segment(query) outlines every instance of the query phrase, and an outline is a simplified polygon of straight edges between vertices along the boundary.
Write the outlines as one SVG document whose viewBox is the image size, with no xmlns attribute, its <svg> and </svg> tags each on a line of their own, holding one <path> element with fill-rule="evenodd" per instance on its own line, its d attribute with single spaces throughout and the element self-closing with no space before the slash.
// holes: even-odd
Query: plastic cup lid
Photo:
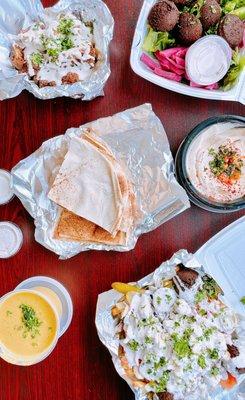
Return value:
<svg viewBox="0 0 245 400">
<path fill-rule="evenodd" d="M 8 258 L 16 254 L 20 249 L 23 243 L 23 235 L 21 229 L 15 224 L 11 222 L 7 221 L 1 221 L 0 224 L 0 258 Z"/>
<path fill-rule="evenodd" d="M 39 286 L 48 288 L 55 292 L 59 298 L 61 302 L 62 306 L 62 314 L 60 320 L 60 329 L 59 338 L 65 333 L 69 326 L 71 322 L 73 314 L 73 306 L 72 301 L 70 295 L 65 287 L 61 283 L 56 280 L 49 277 L 41 276 L 35 276 L 37 277 L 32 277 L 25 280 L 18 285 L 14 290 L 27 289 L 32 289 Z"/>
<path fill-rule="evenodd" d="M 232 50 L 226 41 L 218 35 L 209 35 L 201 38 L 190 46 L 186 54 L 186 68 L 187 74 L 191 81 L 197 84 L 205 86 L 216 83 L 224 77 L 230 66 L 232 55 Z"/>
<path fill-rule="evenodd" d="M 7 203 L 13 198 L 14 194 L 11 188 L 11 183 L 10 185 L 11 179 L 11 174 L 7 171 L 3 169 L 0 169 L 0 205 L 6 204 Z"/>
</svg>

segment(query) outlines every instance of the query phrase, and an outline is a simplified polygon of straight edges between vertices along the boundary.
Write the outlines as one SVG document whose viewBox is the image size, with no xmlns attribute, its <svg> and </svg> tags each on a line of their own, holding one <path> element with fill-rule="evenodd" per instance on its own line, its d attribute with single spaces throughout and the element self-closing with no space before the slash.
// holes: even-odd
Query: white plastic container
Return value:
<svg viewBox="0 0 245 400">
<path fill-rule="evenodd" d="M 206 272 L 213 276 L 224 292 L 224 300 L 229 305 L 238 313 L 245 316 L 245 305 L 240 302 L 241 298 L 245 296 L 245 216 L 244 216 L 226 227 L 204 244 L 195 254 L 198 260 L 204 267 Z"/>
<path fill-rule="evenodd" d="M 245 70 L 240 76 L 237 84 L 229 91 L 215 90 L 209 90 L 191 87 L 183 83 L 172 81 L 156 75 L 145 65 L 140 61 L 140 57 L 143 51 L 142 50 L 143 43 L 147 32 L 147 20 L 150 10 L 157 0 L 145 0 L 142 7 L 136 27 L 131 50 L 130 63 L 133 70 L 136 74 L 149 81 L 161 87 L 186 95 L 207 99 L 218 100 L 237 101 L 245 105 Z"/>
<path fill-rule="evenodd" d="M 11 184 L 11 174 L 7 170 L 1 169 L 0 170 L 0 205 L 3 205 L 11 201 L 14 196 L 13 189 L 12 191 Z"/>
<path fill-rule="evenodd" d="M 23 242 L 23 234 L 20 228 L 15 224 L 9 221 L 1 221 L 0 224 L 0 259 L 4 259 L 9 258 L 17 254 L 22 246 Z"/>
</svg>

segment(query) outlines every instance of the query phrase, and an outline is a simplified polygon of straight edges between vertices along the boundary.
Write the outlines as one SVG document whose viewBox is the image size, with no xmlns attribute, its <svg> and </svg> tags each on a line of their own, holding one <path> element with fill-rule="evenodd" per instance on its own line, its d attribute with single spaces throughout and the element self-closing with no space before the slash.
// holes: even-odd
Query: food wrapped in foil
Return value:
<svg viewBox="0 0 245 400">
<path fill-rule="evenodd" d="M 145 104 L 138 107 L 121 112 L 111 117 L 102 118 L 77 128 L 71 128 L 63 135 L 55 137 L 43 143 L 38 150 L 15 166 L 12 171 L 12 182 L 14 192 L 34 219 L 36 227 L 35 236 L 36 240 L 44 246 L 66 259 L 88 249 L 126 251 L 133 249 L 139 236 L 154 229 L 190 206 L 188 198 L 184 190 L 177 182 L 174 175 L 174 164 L 167 137 L 161 122 L 154 113 L 150 104 Z M 139 218 L 136 219 L 126 246 L 71 242 L 54 239 L 53 235 L 59 212 L 59 207 L 53 202 L 47 196 L 67 152 L 70 140 L 75 136 L 80 136 L 84 130 L 89 128 L 99 136 L 111 150 L 124 169 L 125 172 L 132 184 L 136 199 Z"/>
<path fill-rule="evenodd" d="M 113 307 L 123 295 L 114 290 L 110 290 L 99 295 L 98 297 L 95 322 L 96 324 L 98 335 L 101 341 L 107 348 L 111 354 L 113 363 L 118 373 L 129 385 L 135 395 L 135 400 L 148 400 L 147 396 L 140 387 L 135 387 L 131 379 L 126 374 L 118 354 L 119 343 L 119 338 L 117 334 L 117 321 L 113 319 L 111 311 Z M 176 273 L 175 266 L 181 263 L 188 268 L 195 270 L 202 276 L 205 275 L 205 269 L 200 263 L 196 257 L 185 250 L 179 250 L 168 260 L 164 262 L 153 272 L 137 282 L 137 286 L 142 287 L 153 285 L 159 287 L 162 282 L 172 278 Z M 208 393 L 208 397 L 201 392 L 197 395 L 190 394 L 188 398 L 192 400 L 244 400 L 245 396 L 245 376 L 244 374 L 237 377 L 238 384 L 230 391 L 223 390 L 220 385 L 215 391 Z M 239 337 L 243 342 L 244 338 L 245 320 L 244 316 L 239 315 L 240 324 L 239 331 Z M 222 293 L 221 300 L 229 305 L 229 300 L 228 295 Z M 152 400 L 159 400 L 158 396 L 154 395 Z"/>
<path fill-rule="evenodd" d="M 44 8 L 40 0 L 14 0 L 10 1 L 6 0 L 1 0 L 0 5 L 0 100 L 11 98 L 20 94 L 22 90 L 26 89 L 40 99 L 49 99 L 63 96 L 75 98 L 80 98 L 84 100 L 90 100 L 98 96 L 103 95 L 103 88 L 110 74 L 109 57 L 109 44 L 113 36 L 114 20 L 107 6 L 100 0 L 60 0 L 55 6 L 48 8 Z M 37 84 L 29 78 L 26 73 L 19 73 L 12 65 L 10 58 L 10 54 L 12 46 L 15 42 L 20 31 L 27 28 L 36 21 L 40 21 L 44 15 L 55 15 L 62 12 L 74 12 L 80 15 L 84 20 L 93 22 L 93 31 L 96 47 L 100 53 L 100 60 L 88 79 L 69 85 L 69 84 L 54 86 L 50 86 L 39 88 Z"/>
</svg>

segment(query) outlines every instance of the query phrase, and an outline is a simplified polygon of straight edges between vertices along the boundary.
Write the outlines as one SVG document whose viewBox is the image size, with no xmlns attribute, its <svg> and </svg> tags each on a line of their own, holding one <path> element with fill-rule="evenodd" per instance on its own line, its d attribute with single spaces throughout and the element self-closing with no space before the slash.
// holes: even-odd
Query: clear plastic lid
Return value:
<svg viewBox="0 0 245 400">
<path fill-rule="evenodd" d="M 12 190 L 10 182 L 11 180 L 11 175 L 7 170 L 1 169 L 0 170 L 0 205 L 6 204 L 7 203 L 13 198 L 14 194 Z"/>
<path fill-rule="evenodd" d="M 205 86 L 216 83 L 224 77 L 230 67 L 232 55 L 232 51 L 226 40 L 216 35 L 209 35 L 201 38 L 191 45 L 186 54 L 186 68 L 187 74 L 191 81 L 197 84 Z"/>
<path fill-rule="evenodd" d="M 1 221 L 0 224 L 0 258 L 8 258 L 13 256 L 18 253 L 23 243 L 23 235 L 21 229 L 15 224 L 11 222 L 7 221 Z"/>
</svg>

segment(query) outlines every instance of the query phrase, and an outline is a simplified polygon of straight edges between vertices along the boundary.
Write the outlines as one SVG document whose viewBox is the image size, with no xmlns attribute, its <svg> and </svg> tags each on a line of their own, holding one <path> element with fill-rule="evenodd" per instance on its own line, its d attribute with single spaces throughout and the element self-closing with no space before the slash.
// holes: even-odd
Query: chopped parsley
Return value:
<svg viewBox="0 0 245 400">
<path fill-rule="evenodd" d="M 7 316 L 9 316 L 13 314 L 10 310 L 7 310 L 6 313 Z"/>
<path fill-rule="evenodd" d="M 241 173 L 241 169 L 243 165 L 243 161 L 237 152 L 230 147 L 226 145 L 220 145 L 217 152 L 212 148 L 209 149 L 209 155 L 213 158 L 209 163 L 210 170 L 214 174 L 216 178 L 220 180 L 222 183 L 231 185 L 240 179 Z"/>
<path fill-rule="evenodd" d="M 195 295 L 195 303 L 198 303 L 202 301 L 206 298 L 207 294 L 206 294 L 205 290 L 199 290 Z"/>
<path fill-rule="evenodd" d="M 132 351 L 137 351 L 139 347 L 139 344 L 136 340 L 132 339 L 128 344 L 128 345 Z"/>
<path fill-rule="evenodd" d="M 172 296 L 170 294 L 166 294 L 165 296 L 168 303 L 170 303 L 172 299 Z"/>
<path fill-rule="evenodd" d="M 160 393 L 165 391 L 167 386 L 167 383 L 169 379 L 170 371 L 164 371 L 162 376 L 161 377 L 158 381 L 157 383 L 151 383 L 151 386 L 153 386 L 155 390 L 156 393 Z"/>
<path fill-rule="evenodd" d="M 219 374 L 219 368 L 214 366 L 214 367 L 211 368 L 211 375 L 216 376 Z"/>
<path fill-rule="evenodd" d="M 147 336 L 145 338 L 145 343 L 148 344 L 152 344 L 153 343 L 153 339 L 151 337 Z"/>
<path fill-rule="evenodd" d="M 207 314 L 206 310 L 202 309 L 201 309 L 198 311 L 199 315 L 204 316 Z"/>
<path fill-rule="evenodd" d="M 43 62 L 43 55 L 41 53 L 37 52 L 38 53 L 32 53 L 31 58 L 32 63 L 35 65 L 40 66 Z"/>
<path fill-rule="evenodd" d="M 23 333 L 23 337 L 26 338 L 28 333 L 30 333 L 32 338 L 36 338 L 36 335 L 40 334 L 39 329 L 38 329 L 42 323 L 38 318 L 35 311 L 32 307 L 25 304 L 22 304 L 18 307 L 21 309 L 22 313 L 22 317 L 21 319 L 24 326 L 25 330 Z"/>
<path fill-rule="evenodd" d="M 204 331 L 204 335 L 207 340 L 217 329 L 218 328 L 213 327 L 209 327 L 211 328 L 208 328 Z"/>
<path fill-rule="evenodd" d="M 58 28 L 57 27 L 58 32 L 64 35 L 70 35 L 72 33 L 72 29 L 74 25 L 74 21 L 72 19 L 68 18 L 62 18 L 59 23 Z"/>
<path fill-rule="evenodd" d="M 158 305 L 160 305 L 162 301 L 161 297 L 159 296 L 157 296 L 156 301 Z"/>
<path fill-rule="evenodd" d="M 139 320 L 138 326 L 139 328 L 143 327 L 152 326 L 155 324 L 155 319 L 151 316 L 147 318 L 143 318 L 140 322 Z"/>
<path fill-rule="evenodd" d="M 180 338 L 179 338 L 177 334 L 173 334 L 172 336 L 173 342 L 173 349 L 176 354 L 179 358 L 190 357 L 190 356 L 192 353 L 191 348 L 188 341 L 184 336 Z"/>
<path fill-rule="evenodd" d="M 214 360 L 217 360 L 219 358 L 219 354 L 217 349 L 210 350 L 209 348 L 208 353 L 210 358 Z"/>
<path fill-rule="evenodd" d="M 157 370 L 160 368 L 165 366 L 166 364 L 166 359 L 163 357 L 161 357 L 159 361 L 154 363 L 154 369 Z"/>
<path fill-rule="evenodd" d="M 206 368 L 206 361 L 204 356 L 202 355 L 199 356 L 197 361 L 199 366 L 203 369 Z"/>
</svg>

